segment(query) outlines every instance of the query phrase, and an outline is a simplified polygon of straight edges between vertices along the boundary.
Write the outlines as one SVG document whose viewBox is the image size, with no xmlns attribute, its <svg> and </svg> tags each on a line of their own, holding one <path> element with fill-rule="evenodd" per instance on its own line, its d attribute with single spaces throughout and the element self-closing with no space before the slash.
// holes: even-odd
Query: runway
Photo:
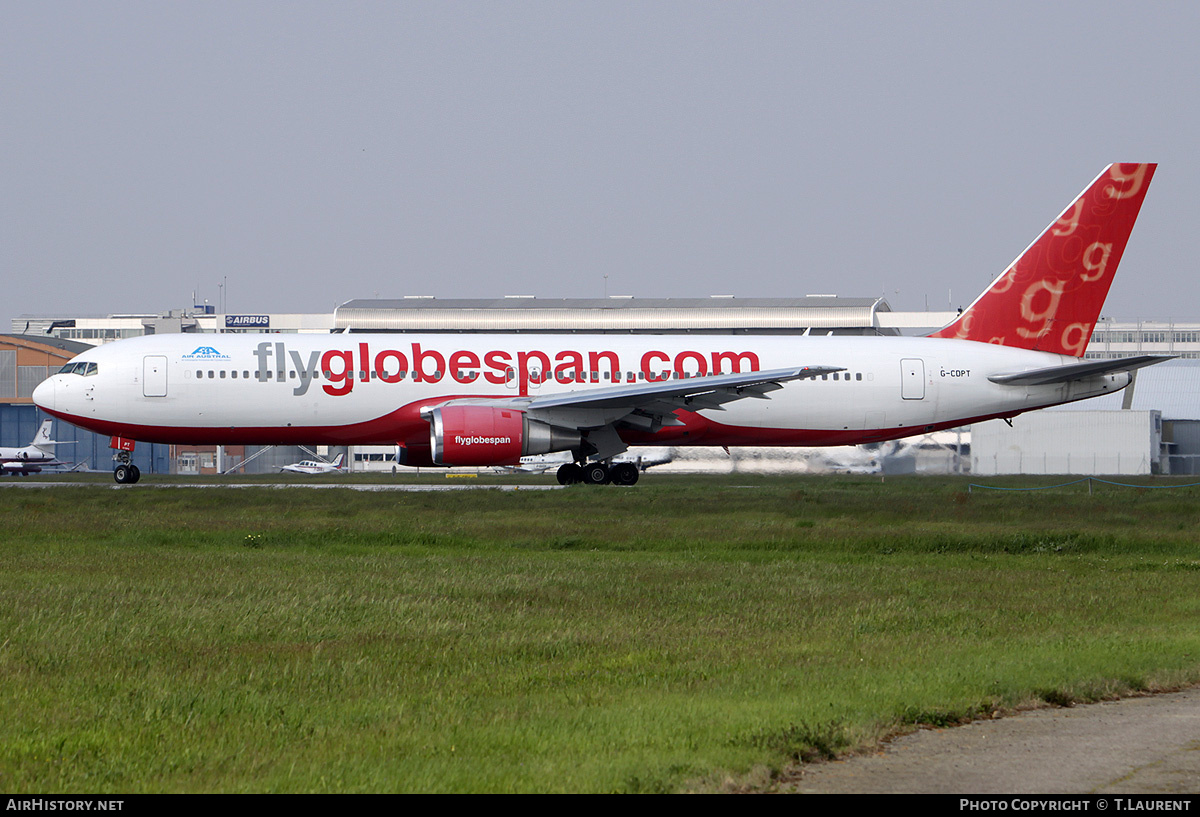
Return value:
<svg viewBox="0 0 1200 817">
<path fill-rule="evenodd" d="M 257 488 L 280 489 L 338 489 L 368 492 L 426 492 L 483 490 L 500 491 L 537 491 L 560 490 L 566 486 L 552 484 L 532 484 L 526 485 L 504 484 L 455 484 L 451 485 L 431 484 L 355 483 L 306 483 L 300 482 L 278 483 L 208 483 L 200 484 L 151 482 L 135 485 L 104 484 L 83 482 L 48 482 L 24 480 L 0 481 L 0 487 L 31 488 L 50 488 L 87 487 L 110 490 L 186 489 L 238 489 Z"/>
<path fill-rule="evenodd" d="M 849 793 L 1162 795 L 1200 792 L 1200 687 L 1188 690 L 1064 708 L 1047 708 L 951 728 L 922 730 L 890 741 L 878 751 L 834 762 L 805 765 L 793 787 L 803 793 Z"/>
</svg>

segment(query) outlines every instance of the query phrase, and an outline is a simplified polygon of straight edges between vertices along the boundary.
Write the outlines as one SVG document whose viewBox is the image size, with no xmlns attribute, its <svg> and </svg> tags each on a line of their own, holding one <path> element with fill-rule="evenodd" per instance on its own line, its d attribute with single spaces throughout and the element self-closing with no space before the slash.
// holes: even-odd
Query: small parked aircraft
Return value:
<svg viewBox="0 0 1200 817">
<path fill-rule="evenodd" d="M 41 472 L 42 467 L 66 465 L 65 463 L 57 461 L 53 448 L 58 445 L 73 444 L 50 440 L 53 420 L 47 419 L 42 424 L 29 445 L 20 448 L 0 447 L 0 473 L 11 473 L 25 475 Z"/>
<path fill-rule="evenodd" d="M 345 470 L 343 463 L 344 455 L 339 454 L 332 463 L 323 462 L 314 460 L 306 460 L 280 467 L 280 471 L 304 474 L 316 474 L 337 473 Z"/>
</svg>

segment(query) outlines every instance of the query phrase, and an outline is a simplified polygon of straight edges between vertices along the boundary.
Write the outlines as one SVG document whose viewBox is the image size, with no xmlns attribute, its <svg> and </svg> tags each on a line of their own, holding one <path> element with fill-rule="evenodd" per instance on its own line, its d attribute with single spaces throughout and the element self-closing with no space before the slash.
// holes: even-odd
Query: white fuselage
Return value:
<svg viewBox="0 0 1200 817">
<path fill-rule="evenodd" d="M 97 363 L 86 373 L 55 374 L 37 388 L 34 401 L 53 415 L 98 432 L 148 442 L 195 443 L 395 444 L 430 434 L 420 410 L 456 398 L 509 398 L 613 388 L 632 383 L 797 366 L 839 366 L 843 372 L 788 382 L 766 399 L 739 399 L 718 410 L 679 411 L 683 424 L 651 432 L 620 431 L 625 442 L 642 444 L 759 445 L 840 445 L 883 440 L 993 417 L 1009 417 L 1028 410 L 1111 392 L 1128 385 L 1129 374 L 1120 373 L 1049 385 L 1002 385 L 989 381 L 989 376 L 1077 363 L 1076 358 L 969 341 L 906 337 L 715 335 L 252 334 L 184 335 L 138 337 L 88 350 L 74 360 Z"/>
<path fill-rule="evenodd" d="M 0 464 L 7 464 L 11 463 L 17 466 L 27 463 L 34 464 L 45 464 L 55 460 L 55 454 L 43 451 L 31 445 L 19 448 L 0 447 Z"/>
</svg>

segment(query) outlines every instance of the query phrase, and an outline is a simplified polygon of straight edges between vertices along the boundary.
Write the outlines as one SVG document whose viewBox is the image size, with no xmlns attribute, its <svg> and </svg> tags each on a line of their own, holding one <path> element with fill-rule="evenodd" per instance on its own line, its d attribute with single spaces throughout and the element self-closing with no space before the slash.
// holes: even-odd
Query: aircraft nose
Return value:
<svg viewBox="0 0 1200 817">
<path fill-rule="evenodd" d="M 53 409 L 55 402 L 55 379 L 53 375 L 35 387 L 32 394 L 32 399 L 36 405 L 43 409 Z"/>
</svg>

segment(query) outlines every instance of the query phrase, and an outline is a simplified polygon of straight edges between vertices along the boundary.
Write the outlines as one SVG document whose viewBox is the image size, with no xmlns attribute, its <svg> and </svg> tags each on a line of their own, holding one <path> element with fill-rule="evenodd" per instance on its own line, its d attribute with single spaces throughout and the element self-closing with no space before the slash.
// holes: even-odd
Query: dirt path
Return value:
<svg viewBox="0 0 1200 817">
<path fill-rule="evenodd" d="M 1175 794 L 1200 792 L 1200 688 L 1177 692 L 1060 709 L 1045 709 L 954 728 L 924 730 L 892 741 L 878 753 L 804 767 L 792 788 L 807 793 L 1009 793 Z"/>
</svg>

